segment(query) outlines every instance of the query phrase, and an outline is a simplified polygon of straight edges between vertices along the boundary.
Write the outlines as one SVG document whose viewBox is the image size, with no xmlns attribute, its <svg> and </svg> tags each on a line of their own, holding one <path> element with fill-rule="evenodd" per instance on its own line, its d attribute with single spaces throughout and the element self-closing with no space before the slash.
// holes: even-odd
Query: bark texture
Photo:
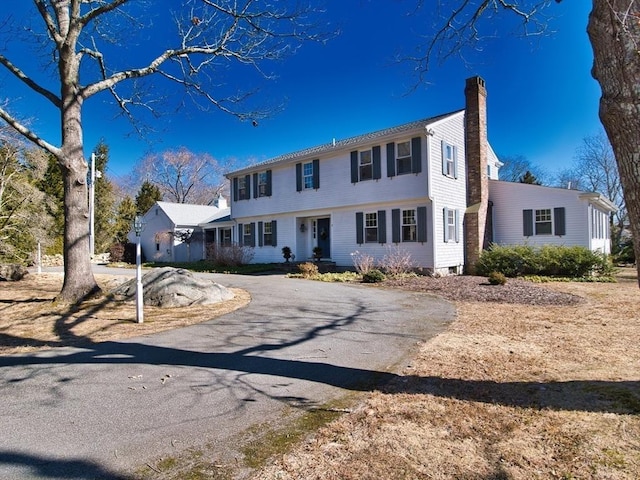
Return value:
<svg viewBox="0 0 640 480">
<path fill-rule="evenodd" d="M 640 259 L 640 2 L 632 0 L 594 0 L 588 26 L 588 33 L 594 53 L 593 76 L 599 82 L 602 92 L 599 110 L 599 115 L 615 154 L 627 208 L 630 226 L 632 232 L 636 259 Z M 640 273 L 640 263 L 636 260 L 636 265 Z"/>
</svg>

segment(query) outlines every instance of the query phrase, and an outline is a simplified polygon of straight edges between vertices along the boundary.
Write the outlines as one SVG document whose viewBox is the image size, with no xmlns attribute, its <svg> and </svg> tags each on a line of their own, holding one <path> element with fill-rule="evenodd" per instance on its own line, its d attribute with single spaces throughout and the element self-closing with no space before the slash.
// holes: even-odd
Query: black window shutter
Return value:
<svg viewBox="0 0 640 480">
<path fill-rule="evenodd" d="M 453 166 L 453 174 L 454 178 L 458 179 L 458 149 L 454 145 L 453 150 L 453 159 L 454 157 Z"/>
<path fill-rule="evenodd" d="M 528 236 L 533 236 L 533 209 L 524 209 L 523 212 L 523 236 L 530 237 Z"/>
<path fill-rule="evenodd" d="M 356 240 L 357 244 L 363 244 L 364 242 L 363 230 L 364 226 L 364 217 L 362 212 L 356 212 Z"/>
<path fill-rule="evenodd" d="M 378 228 L 378 242 L 382 244 L 386 243 L 386 210 L 380 210 L 377 212 Z"/>
<path fill-rule="evenodd" d="M 234 202 L 237 202 L 238 200 L 238 179 L 239 178 L 235 177 L 233 179 L 233 198 Z"/>
<path fill-rule="evenodd" d="M 416 174 L 421 172 L 421 137 L 415 137 L 411 139 L 412 151 L 412 173 Z"/>
<path fill-rule="evenodd" d="M 455 242 L 459 242 L 460 240 L 460 234 L 459 221 L 460 211 L 456 209 L 454 213 L 455 231 Z"/>
<path fill-rule="evenodd" d="M 237 243 L 241 246 L 244 245 L 244 235 L 243 224 L 238 223 L 238 239 Z"/>
<path fill-rule="evenodd" d="M 246 188 L 245 191 L 245 195 L 244 199 L 251 199 L 250 186 L 251 175 L 250 174 L 246 174 L 248 175 L 245 175 L 245 184 Z"/>
<path fill-rule="evenodd" d="M 274 219 L 271 223 L 272 229 L 272 241 L 271 245 L 275 247 L 277 244 L 277 223 Z"/>
<path fill-rule="evenodd" d="M 263 222 L 261 221 L 259 222 L 258 223 L 258 246 L 262 247 L 263 245 Z"/>
<path fill-rule="evenodd" d="M 392 243 L 400 243 L 400 233 L 401 229 L 400 222 L 400 209 L 392 209 Z"/>
<path fill-rule="evenodd" d="M 395 143 L 391 142 L 386 145 L 387 153 L 387 177 L 391 177 L 395 176 Z"/>
<path fill-rule="evenodd" d="M 250 245 L 251 247 L 255 247 L 256 246 L 255 237 L 255 222 L 252 222 L 250 225 L 250 234 L 251 238 L 250 241 Z"/>
<path fill-rule="evenodd" d="M 554 209 L 554 223 L 555 235 L 562 236 L 566 234 L 565 207 L 558 207 Z"/>
<path fill-rule="evenodd" d="M 300 192 L 301 190 L 302 192 L 302 163 L 297 163 L 296 166 L 296 191 Z"/>
<path fill-rule="evenodd" d="M 315 189 L 319 189 L 320 185 L 319 163 L 319 159 L 315 159 L 314 161 L 313 159 L 313 188 Z"/>
<path fill-rule="evenodd" d="M 272 171 L 267 169 L 266 174 L 266 182 L 267 180 L 266 187 L 266 196 L 270 197 L 271 195 L 272 197 Z"/>
<path fill-rule="evenodd" d="M 255 173 L 253 175 L 253 198 L 258 198 L 258 175 L 259 174 Z"/>
<path fill-rule="evenodd" d="M 357 183 L 359 179 L 358 170 L 358 151 L 352 151 L 351 154 L 351 183 Z"/>
<path fill-rule="evenodd" d="M 417 208 L 417 241 L 423 243 L 427 241 L 427 208 L 423 206 Z"/>
<path fill-rule="evenodd" d="M 373 179 L 381 179 L 381 146 L 374 146 L 372 149 L 373 176 Z"/>
</svg>

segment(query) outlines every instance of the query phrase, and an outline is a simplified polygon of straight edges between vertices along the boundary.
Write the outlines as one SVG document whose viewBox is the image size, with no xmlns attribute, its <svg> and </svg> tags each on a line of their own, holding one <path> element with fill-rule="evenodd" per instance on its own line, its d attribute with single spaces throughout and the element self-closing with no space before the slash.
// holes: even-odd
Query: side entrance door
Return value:
<svg viewBox="0 0 640 480">
<path fill-rule="evenodd" d="M 330 245 L 330 218 L 321 218 L 317 220 L 317 242 L 318 246 L 322 249 L 322 258 L 331 258 Z"/>
</svg>

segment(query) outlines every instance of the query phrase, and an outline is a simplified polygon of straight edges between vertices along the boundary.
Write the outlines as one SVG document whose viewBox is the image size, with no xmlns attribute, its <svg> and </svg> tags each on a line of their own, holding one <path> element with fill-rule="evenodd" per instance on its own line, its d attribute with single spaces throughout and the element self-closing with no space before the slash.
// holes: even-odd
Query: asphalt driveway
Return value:
<svg viewBox="0 0 640 480">
<path fill-rule="evenodd" d="M 198 325 L 133 339 L 95 344 L 85 348 L 64 348 L 35 354 L 0 357 L 0 479 L 124 479 L 139 466 L 165 455 L 176 455 L 190 447 L 207 444 L 225 458 L 233 458 L 236 435 L 255 424 L 277 420 L 286 408 L 307 408 L 352 391 L 370 390 L 374 384 L 390 380 L 408 359 L 417 343 L 438 333 L 455 317 L 452 304 L 427 295 L 365 286 L 315 282 L 274 275 L 257 276 L 211 275 L 222 285 L 249 290 L 253 301 L 243 309 Z"/>
</svg>

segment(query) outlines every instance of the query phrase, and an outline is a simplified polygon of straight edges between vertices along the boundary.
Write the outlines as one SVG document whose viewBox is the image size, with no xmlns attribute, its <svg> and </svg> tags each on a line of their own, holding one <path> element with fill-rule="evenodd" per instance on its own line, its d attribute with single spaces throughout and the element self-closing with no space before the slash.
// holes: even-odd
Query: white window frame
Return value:
<svg viewBox="0 0 640 480">
<path fill-rule="evenodd" d="M 263 197 L 267 196 L 267 172 L 265 171 L 263 172 L 259 172 L 257 176 L 257 181 L 258 197 Z"/>
<path fill-rule="evenodd" d="M 399 175 L 408 174 L 412 173 L 412 143 L 410 139 L 405 141 L 399 142 L 396 143 L 396 174 Z M 401 152 L 401 147 L 404 151 L 404 145 L 408 145 L 408 155 L 406 151 Z"/>
<path fill-rule="evenodd" d="M 219 231 L 219 241 L 221 246 L 231 246 L 232 242 L 232 230 L 231 226 L 226 228 L 220 228 Z"/>
<path fill-rule="evenodd" d="M 302 174 L 303 178 L 303 189 L 313 189 L 314 185 L 313 178 L 313 162 L 303 163 L 303 170 Z"/>
<path fill-rule="evenodd" d="M 401 211 L 401 242 L 417 242 L 417 214 L 416 209 L 405 209 Z"/>
<path fill-rule="evenodd" d="M 456 154 L 454 146 L 446 142 L 444 142 L 443 150 L 445 170 L 444 174 L 449 177 L 454 178 L 456 173 L 455 170 Z"/>
<path fill-rule="evenodd" d="M 245 223 L 247 224 L 243 224 L 243 232 L 242 245 L 251 245 L 252 239 L 252 227 L 251 223 Z"/>
<path fill-rule="evenodd" d="M 364 213 L 364 239 L 365 243 L 378 243 L 378 217 L 377 212 L 373 212 L 369 213 Z"/>
<path fill-rule="evenodd" d="M 552 209 L 534 209 L 534 234 L 537 236 L 552 235 L 553 231 L 553 220 Z M 548 231 L 541 231 L 547 229 L 546 225 L 548 225 Z"/>
<path fill-rule="evenodd" d="M 456 212 L 454 209 L 453 209 L 447 209 L 447 223 L 446 227 L 448 232 L 448 241 L 451 242 L 456 240 L 457 236 Z"/>
<path fill-rule="evenodd" d="M 373 158 L 372 151 L 370 148 L 369 150 L 359 151 L 359 181 L 372 180 L 373 178 Z"/>
<path fill-rule="evenodd" d="M 238 178 L 238 199 L 247 199 L 248 187 L 245 176 L 242 176 Z"/>
<path fill-rule="evenodd" d="M 272 222 L 264 222 L 263 227 L 263 245 L 268 246 L 269 246 L 273 245 L 272 224 Z"/>
</svg>

